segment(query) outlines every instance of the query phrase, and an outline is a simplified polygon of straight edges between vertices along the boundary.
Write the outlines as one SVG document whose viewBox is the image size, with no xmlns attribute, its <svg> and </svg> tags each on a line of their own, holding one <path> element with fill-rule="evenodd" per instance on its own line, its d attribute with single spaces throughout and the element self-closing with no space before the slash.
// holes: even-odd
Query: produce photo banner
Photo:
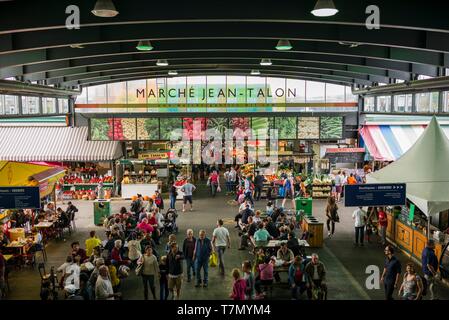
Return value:
<svg viewBox="0 0 449 320">
<path fill-rule="evenodd" d="M 174 118 L 93 118 L 89 120 L 90 130 L 89 140 L 96 141 L 135 141 L 146 140 L 150 141 L 171 140 L 173 132 L 180 132 L 177 137 L 186 140 L 206 140 L 205 134 L 207 129 L 214 129 L 224 135 L 227 129 L 233 129 L 233 138 L 244 139 L 251 128 L 255 137 L 269 139 L 269 129 L 278 129 L 278 139 L 289 140 L 335 140 L 342 139 L 344 118 L 327 116 L 325 117 L 242 117 L 220 118 Z"/>
</svg>

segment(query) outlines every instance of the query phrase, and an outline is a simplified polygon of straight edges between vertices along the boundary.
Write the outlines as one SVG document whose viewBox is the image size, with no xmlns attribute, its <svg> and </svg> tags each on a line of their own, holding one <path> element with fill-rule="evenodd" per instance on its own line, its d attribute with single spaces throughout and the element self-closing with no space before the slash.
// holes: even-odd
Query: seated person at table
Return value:
<svg viewBox="0 0 449 320">
<path fill-rule="evenodd" d="M 96 236 L 96 232 L 92 230 L 91 232 L 90 230 L 90 238 L 86 239 L 85 242 L 86 254 L 89 258 L 92 255 L 93 251 L 94 248 L 101 245 L 101 240 Z"/>
<path fill-rule="evenodd" d="M 137 225 L 137 222 L 135 218 L 130 214 L 126 214 L 125 217 L 126 230 L 129 232 L 135 229 Z"/>
<path fill-rule="evenodd" d="M 71 251 L 71 253 L 73 258 L 77 257 L 75 256 L 80 256 L 80 260 L 82 264 L 88 258 L 85 250 L 81 248 L 80 249 L 80 245 L 78 241 L 76 241 L 71 244 L 72 253 Z"/>
<path fill-rule="evenodd" d="M 148 218 L 148 214 L 146 209 L 142 209 L 140 213 L 139 212 L 138 221 L 139 223 L 142 222 L 143 219 Z"/>
<path fill-rule="evenodd" d="M 272 215 L 274 211 L 274 207 L 272 202 L 270 201 L 268 201 L 266 208 L 266 213 L 269 217 L 270 216 Z"/>
<path fill-rule="evenodd" d="M 45 213 L 47 217 L 48 218 L 46 219 L 51 218 L 51 217 L 56 215 L 55 205 L 51 202 L 47 204 L 47 209 L 46 207 Z"/>
<path fill-rule="evenodd" d="M 275 260 L 270 257 L 266 256 L 265 259 L 264 263 L 259 265 L 258 268 L 258 272 L 259 274 L 258 279 L 255 284 L 256 292 L 259 294 L 263 293 L 262 292 L 262 287 L 265 286 L 265 287 L 273 284 L 274 274 L 274 268 Z"/>
<path fill-rule="evenodd" d="M 253 221 L 253 217 L 251 215 L 248 219 L 248 223 L 245 227 L 243 234 L 241 236 L 241 240 L 239 250 L 245 250 L 248 246 L 248 244 L 251 244 L 251 239 L 254 235 L 257 230 L 257 224 Z"/>
<path fill-rule="evenodd" d="M 254 236 L 255 246 L 258 247 L 265 246 L 267 245 L 269 240 L 272 238 L 269 233 L 265 228 L 265 227 L 264 223 L 260 223 L 258 227 L 259 229 L 255 232 Z"/>
<path fill-rule="evenodd" d="M 271 217 L 268 217 L 264 219 L 264 222 L 266 226 L 266 228 L 271 237 L 275 239 L 279 237 L 279 232 L 272 220 Z"/>
<path fill-rule="evenodd" d="M 241 204 L 239 208 L 239 210 L 240 212 L 244 210 L 249 207 L 250 210 L 254 212 L 254 209 L 250 201 L 248 200 L 247 200 Z"/>
<path fill-rule="evenodd" d="M 277 252 L 277 260 L 282 260 L 283 262 L 283 266 L 287 266 L 291 264 L 293 262 L 294 258 L 295 257 L 293 251 L 288 248 L 286 243 L 282 243 L 280 248 Z"/>
<path fill-rule="evenodd" d="M 10 242 L 8 238 L 9 237 L 6 237 L 4 233 L 2 232 L 4 231 L 0 231 L 0 252 L 5 253 L 5 251 L 4 250 L 9 243 Z"/>
<path fill-rule="evenodd" d="M 57 272 L 61 272 L 62 276 L 60 282 L 60 287 L 63 288 L 69 285 L 75 285 L 76 288 L 79 289 L 79 283 L 80 269 L 79 265 L 75 262 L 73 257 L 72 256 L 68 256 L 65 263 L 63 263 L 58 269 L 57 267 Z"/>
<path fill-rule="evenodd" d="M 292 294 L 292 299 L 298 299 L 298 291 L 300 295 L 307 290 L 307 276 L 305 273 L 305 269 L 302 258 L 298 256 L 294 258 L 294 262 L 290 265 L 288 273 L 289 281 L 289 285 L 291 286 Z"/>
<path fill-rule="evenodd" d="M 120 232 L 124 233 L 126 229 L 124 224 L 122 223 L 121 219 L 118 214 L 117 217 L 113 220 L 114 222 L 111 228 L 112 231 L 115 228 L 117 228 L 119 231 Z"/>
<path fill-rule="evenodd" d="M 299 245 L 299 242 L 294 233 L 295 232 L 290 232 L 288 235 L 287 247 L 292 250 L 295 256 L 302 255 L 300 256 L 305 256 L 305 253 L 304 248 Z"/>
<path fill-rule="evenodd" d="M 137 225 L 137 229 L 144 233 L 153 233 L 154 229 L 153 226 L 152 226 L 148 223 L 148 219 L 146 218 L 145 218 Z"/>
<path fill-rule="evenodd" d="M 107 238 L 106 242 L 103 247 L 104 247 L 103 256 L 107 257 L 110 256 L 110 255 L 115 244 L 115 240 L 119 240 L 113 237 L 115 236 L 111 233 L 113 232 L 107 232 Z"/>
<path fill-rule="evenodd" d="M 70 223 L 70 220 L 67 214 L 60 208 L 58 208 L 57 211 L 57 217 L 58 215 L 57 221 L 58 227 L 62 228 L 66 228 Z"/>
<path fill-rule="evenodd" d="M 290 232 L 290 231 L 289 227 L 285 226 L 281 226 L 279 229 L 279 235 L 278 240 L 285 241 L 283 240 L 288 240 L 288 235 Z"/>
<path fill-rule="evenodd" d="M 122 247 L 122 241 L 120 240 L 116 240 L 114 243 L 114 247 L 111 252 L 111 259 L 113 264 L 118 266 L 123 265 L 127 265 L 131 264 L 131 261 L 126 259 L 124 259 L 123 260 L 121 251 Z"/>
<path fill-rule="evenodd" d="M 271 217 L 274 223 L 276 223 L 278 218 L 281 214 L 283 212 L 282 208 L 275 208 Z"/>
<path fill-rule="evenodd" d="M 287 224 L 287 221 L 285 213 L 281 213 L 278 217 L 275 223 L 277 227 L 279 227 L 283 225 Z"/>
<path fill-rule="evenodd" d="M 255 212 L 254 221 L 256 223 L 258 223 L 262 221 L 261 216 L 261 212 L 262 211 L 258 210 Z"/>
<path fill-rule="evenodd" d="M 96 246 L 98 247 L 94 247 L 93 250 L 92 254 L 89 258 L 89 262 L 90 262 L 94 265 L 95 265 L 97 260 L 100 259 L 102 259 L 102 251 L 100 246 Z"/>
<path fill-rule="evenodd" d="M 249 205 L 246 205 L 246 206 L 242 213 L 241 223 L 245 225 L 248 224 L 248 220 L 249 216 L 253 216 L 254 214 L 253 209 L 252 211 Z"/>
</svg>

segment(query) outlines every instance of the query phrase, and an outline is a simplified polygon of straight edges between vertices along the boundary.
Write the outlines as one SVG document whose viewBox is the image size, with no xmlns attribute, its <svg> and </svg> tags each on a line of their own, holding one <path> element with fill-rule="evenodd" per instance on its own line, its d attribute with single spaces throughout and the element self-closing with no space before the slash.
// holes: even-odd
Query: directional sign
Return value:
<svg viewBox="0 0 449 320">
<path fill-rule="evenodd" d="M 345 207 L 385 206 L 402 206 L 406 204 L 406 184 L 402 183 L 396 184 L 370 184 L 348 185 L 344 186 L 344 190 Z"/>
<path fill-rule="evenodd" d="M 39 187 L 0 187 L 0 209 L 40 209 L 40 196 Z"/>
</svg>

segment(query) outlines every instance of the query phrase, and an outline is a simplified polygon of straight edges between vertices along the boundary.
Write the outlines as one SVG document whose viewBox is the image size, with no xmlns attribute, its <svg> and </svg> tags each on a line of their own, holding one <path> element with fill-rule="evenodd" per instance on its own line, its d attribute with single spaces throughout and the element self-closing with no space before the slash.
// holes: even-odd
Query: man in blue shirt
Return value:
<svg viewBox="0 0 449 320">
<path fill-rule="evenodd" d="M 422 268 L 424 276 L 427 281 L 430 294 L 430 299 L 433 300 L 437 299 L 436 295 L 435 284 L 435 280 L 437 276 L 438 266 L 438 259 L 434 251 L 435 247 L 435 244 L 433 240 L 428 240 L 426 248 L 422 251 Z"/>
<path fill-rule="evenodd" d="M 204 230 L 200 230 L 199 237 L 196 241 L 195 249 L 194 250 L 193 259 L 196 265 L 196 270 L 197 282 L 195 287 L 200 287 L 202 283 L 204 288 L 208 286 L 208 275 L 209 259 L 211 254 L 213 250 L 212 243 L 210 239 L 206 237 L 206 233 Z M 203 269 L 204 275 L 204 279 L 203 284 L 201 277 L 201 269 Z"/>
<path fill-rule="evenodd" d="M 385 262 L 384 270 L 382 275 L 381 280 L 384 284 L 386 300 L 393 300 L 393 296 L 394 290 L 398 287 L 399 281 L 401 274 L 401 266 L 400 262 L 394 255 L 394 250 L 392 246 L 389 245 L 385 247 L 384 253 L 386 257 Z"/>
</svg>

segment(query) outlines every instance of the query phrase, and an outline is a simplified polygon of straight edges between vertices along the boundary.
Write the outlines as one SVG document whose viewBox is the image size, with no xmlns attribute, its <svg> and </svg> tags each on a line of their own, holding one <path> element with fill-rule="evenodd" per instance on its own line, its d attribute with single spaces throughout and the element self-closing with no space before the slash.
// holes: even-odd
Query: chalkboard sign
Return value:
<svg viewBox="0 0 449 320">
<path fill-rule="evenodd" d="M 39 187 L 0 187 L 0 209 L 40 209 L 40 198 Z"/>
<path fill-rule="evenodd" d="M 326 151 L 325 158 L 329 159 L 331 163 L 362 163 L 364 160 L 365 148 L 329 148 Z"/>
</svg>

